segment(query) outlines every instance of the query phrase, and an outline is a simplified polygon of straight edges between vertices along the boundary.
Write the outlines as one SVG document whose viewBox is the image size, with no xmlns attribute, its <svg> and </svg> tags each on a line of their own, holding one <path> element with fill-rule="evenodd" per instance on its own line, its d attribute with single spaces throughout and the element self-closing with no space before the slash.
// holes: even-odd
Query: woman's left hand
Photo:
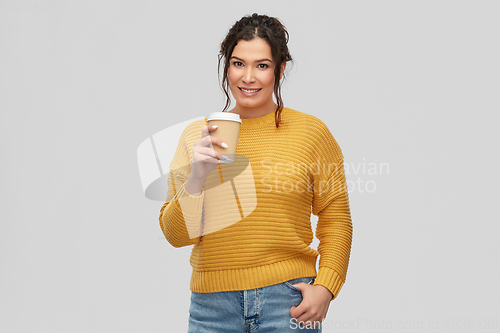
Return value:
<svg viewBox="0 0 500 333">
<path fill-rule="evenodd" d="M 301 323 L 304 327 L 311 327 L 315 328 L 319 324 L 325 319 L 331 301 L 333 296 L 331 292 L 325 287 L 321 285 L 311 285 L 303 282 L 292 285 L 301 291 L 303 298 L 298 307 L 294 306 L 290 310 L 291 317 L 296 319 L 297 324 Z"/>
</svg>

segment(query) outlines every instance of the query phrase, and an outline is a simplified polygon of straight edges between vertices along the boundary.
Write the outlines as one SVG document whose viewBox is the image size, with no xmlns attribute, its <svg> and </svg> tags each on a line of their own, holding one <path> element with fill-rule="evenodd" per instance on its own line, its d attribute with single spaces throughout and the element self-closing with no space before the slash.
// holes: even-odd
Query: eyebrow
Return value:
<svg viewBox="0 0 500 333">
<path fill-rule="evenodd" d="M 272 62 L 272 60 L 265 58 L 262 59 L 254 61 L 257 62 L 263 62 L 265 61 Z M 235 56 L 232 56 L 230 59 L 230 60 L 233 59 L 233 58 L 243 62 L 245 62 L 244 60 Z"/>
</svg>

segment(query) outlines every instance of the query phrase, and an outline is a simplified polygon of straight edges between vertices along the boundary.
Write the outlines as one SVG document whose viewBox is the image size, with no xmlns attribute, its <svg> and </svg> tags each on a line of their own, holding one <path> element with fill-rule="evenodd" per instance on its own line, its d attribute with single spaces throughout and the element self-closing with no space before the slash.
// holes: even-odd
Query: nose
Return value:
<svg viewBox="0 0 500 333">
<path fill-rule="evenodd" d="M 243 74 L 242 81 L 245 83 L 251 83 L 255 81 L 254 73 L 252 68 L 248 67 L 249 68 L 246 68 Z"/>
</svg>

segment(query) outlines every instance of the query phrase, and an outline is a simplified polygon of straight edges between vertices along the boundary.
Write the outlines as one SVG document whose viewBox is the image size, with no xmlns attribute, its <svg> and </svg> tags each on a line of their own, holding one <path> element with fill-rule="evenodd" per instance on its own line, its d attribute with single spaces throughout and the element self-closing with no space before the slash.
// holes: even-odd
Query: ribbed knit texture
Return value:
<svg viewBox="0 0 500 333">
<path fill-rule="evenodd" d="M 274 113 L 255 118 L 242 119 L 236 153 L 249 161 L 253 175 L 253 184 L 239 184 L 237 198 L 217 198 L 206 191 L 207 181 L 200 196 L 191 196 L 184 187 L 191 170 L 192 152 L 195 141 L 200 139 L 202 125 L 206 125 L 206 119 L 196 121 L 187 126 L 179 140 L 176 153 L 170 167 L 169 187 L 166 202 L 160 210 L 159 222 L 166 239 L 175 247 L 193 245 L 190 262 L 193 269 L 190 286 L 191 292 L 214 292 L 252 289 L 268 286 L 301 277 L 316 276 L 315 285 L 322 285 L 332 292 L 335 298 L 344 284 L 348 267 L 352 237 L 352 225 L 341 149 L 325 124 L 314 116 L 285 107 L 281 114 L 280 128 L 276 128 Z M 251 204 L 248 196 L 244 196 L 246 188 L 256 193 L 256 206 L 250 214 L 234 223 L 213 232 L 207 233 L 206 226 L 221 226 L 232 217 L 228 202 L 236 202 L 242 217 L 244 208 Z M 310 219 L 311 213 L 318 216 L 316 235 L 319 241 L 318 252 L 310 247 L 313 237 Z M 200 237 L 189 238 L 193 231 L 203 232 Z M 219 210 L 215 214 L 209 209 L 215 205 Z M 316 261 L 319 253 L 319 270 L 316 272 Z M 219 172 L 226 166 L 219 166 L 214 172 Z"/>
</svg>

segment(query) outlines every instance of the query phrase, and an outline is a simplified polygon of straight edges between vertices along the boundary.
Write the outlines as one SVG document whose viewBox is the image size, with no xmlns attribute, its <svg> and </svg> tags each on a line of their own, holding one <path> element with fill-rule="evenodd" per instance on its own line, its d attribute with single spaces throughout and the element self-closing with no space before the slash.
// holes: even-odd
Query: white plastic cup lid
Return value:
<svg viewBox="0 0 500 333">
<path fill-rule="evenodd" d="M 239 114 L 224 112 L 212 112 L 214 113 L 210 113 L 209 117 L 207 118 L 207 122 L 213 120 L 223 120 L 236 121 L 240 123 L 241 124 L 242 123 L 240 118 Z"/>
</svg>

